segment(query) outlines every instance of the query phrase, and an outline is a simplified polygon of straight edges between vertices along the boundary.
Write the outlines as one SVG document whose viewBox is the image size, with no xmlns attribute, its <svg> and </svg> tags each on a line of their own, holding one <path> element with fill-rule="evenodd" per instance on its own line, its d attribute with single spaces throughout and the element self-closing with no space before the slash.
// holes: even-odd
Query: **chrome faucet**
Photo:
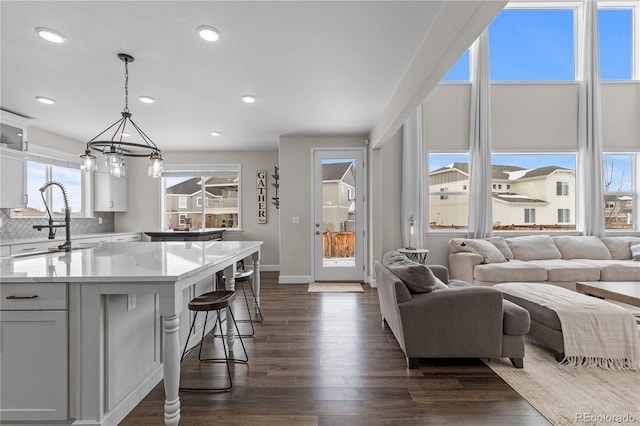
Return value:
<svg viewBox="0 0 640 426">
<path fill-rule="evenodd" d="M 48 225 L 33 225 L 33 228 L 40 231 L 44 228 L 48 228 L 49 232 L 48 239 L 55 239 L 55 228 L 65 227 L 66 235 L 66 240 L 62 245 L 58 246 L 58 249 L 67 252 L 71 251 L 70 228 L 70 215 L 71 213 L 69 205 L 67 192 L 63 184 L 56 181 L 49 181 L 39 188 L 48 216 L 49 216 Z M 56 185 L 61 189 L 65 206 L 65 213 L 64 224 L 55 225 L 54 222 L 61 220 L 59 219 L 53 219 L 51 213 L 44 196 L 44 192 L 50 185 Z"/>
</svg>

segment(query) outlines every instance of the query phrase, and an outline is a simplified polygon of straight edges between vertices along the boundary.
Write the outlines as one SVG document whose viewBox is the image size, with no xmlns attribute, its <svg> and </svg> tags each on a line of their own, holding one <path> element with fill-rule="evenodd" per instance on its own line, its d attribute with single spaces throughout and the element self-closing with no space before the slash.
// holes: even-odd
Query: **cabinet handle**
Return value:
<svg viewBox="0 0 640 426">
<path fill-rule="evenodd" d="M 24 248 L 20 250 L 24 252 L 27 251 L 32 251 L 37 249 L 34 247 L 30 247 L 32 248 Z"/>
<path fill-rule="evenodd" d="M 113 208 L 114 206 L 114 202 L 112 201 L 110 201 L 110 207 Z"/>
<path fill-rule="evenodd" d="M 6 299 L 12 300 L 29 299 L 34 299 L 38 297 L 38 296 L 36 293 L 35 295 L 25 296 L 21 296 L 11 295 L 6 297 Z"/>
</svg>

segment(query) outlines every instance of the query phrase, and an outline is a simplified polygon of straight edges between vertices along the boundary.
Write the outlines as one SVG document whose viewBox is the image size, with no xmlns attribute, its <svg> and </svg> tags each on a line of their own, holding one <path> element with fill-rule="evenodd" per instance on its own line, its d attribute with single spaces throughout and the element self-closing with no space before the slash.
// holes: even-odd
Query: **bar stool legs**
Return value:
<svg viewBox="0 0 640 426">
<path fill-rule="evenodd" d="M 235 298 L 235 293 L 230 291 L 217 291 L 204 294 L 192 300 L 189 304 L 189 309 L 196 311 L 192 322 L 181 358 L 181 363 L 188 352 L 187 346 L 195 325 L 199 311 L 205 311 L 205 322 L 203 328 L 203 333 L 199 345 L 198 360 L 203 363 L 225 363 L 227 371 L 228 383 L 225 387 L 180 387 L 179 389 L 183 391 L 198 392 L 225 392 L 230 391 L 233 385 L 230 364 L 233 363 L 248 364 L 248 355 L 237 325 L 235 318 L 231 309 L 226 310 L 229 313 L 236 329 L 236 335 L 240 340 L 244 354 L 244 359 L 240 358 L 231 358 L 228 353 L 227 346 L 225 341 L 226 337 L 222 333 L 222 328 L 221 311 L 229 307 L 229 303 Z M 217 336 L 221 337 L 223 348 L 224 358 L 202 358 L 202 348 L 209 311 L 216 311 L 216 319 L 212 333 L 213 341 Z M 220 327 L 220 335 L 215 334 L 216 327 Z"/>
</svg>

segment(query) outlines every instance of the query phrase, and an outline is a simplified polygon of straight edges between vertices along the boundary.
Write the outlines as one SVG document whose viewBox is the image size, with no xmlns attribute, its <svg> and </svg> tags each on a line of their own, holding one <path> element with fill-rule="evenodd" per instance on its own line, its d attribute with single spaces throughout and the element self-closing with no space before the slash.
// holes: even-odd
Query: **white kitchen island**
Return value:
<svg viewBox="0 0 640 426">
<path fill-rule="evenodd" d="M 188 329 L 190 313 L 183 309 L 191 298 L 215 287 L 215 272 L 224 271 L 227 289 L 234 289 L 235 262 L 249 257 L 253 258 L 255 303 L 259 306 L 261 241 L 203 241 L 199 242 L 149 242 L 103 243 L 93 248 L 28 256 L 3 258 L 0 265 L 0 329 L 1 333 L 0 366 L 2 370 L 0 400 L 0 423 L 25 422 L 48 424 L 58 422 L 82 425 L 116 425 L 164 378 L 165 399 L 164 424 L 177 425 L 180 419 L 179 381 L 181 347 L 187 334 L 180 329 L 181 316 Z M 229 320 L 227 331 L 229 338 L 234 334 Z"/>
</svg>

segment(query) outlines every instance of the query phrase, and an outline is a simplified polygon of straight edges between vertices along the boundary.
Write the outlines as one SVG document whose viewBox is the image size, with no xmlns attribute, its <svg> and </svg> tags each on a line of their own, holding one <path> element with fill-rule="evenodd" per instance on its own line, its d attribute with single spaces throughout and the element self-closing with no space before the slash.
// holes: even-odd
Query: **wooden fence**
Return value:
<svg viewBox="0 0 640 426">
<path fill-rule="evenodd" d="M 323 232 L 323 256 L 326 258 L 354 257 L 355 251 L 355 232 Z"/>
</svg>

